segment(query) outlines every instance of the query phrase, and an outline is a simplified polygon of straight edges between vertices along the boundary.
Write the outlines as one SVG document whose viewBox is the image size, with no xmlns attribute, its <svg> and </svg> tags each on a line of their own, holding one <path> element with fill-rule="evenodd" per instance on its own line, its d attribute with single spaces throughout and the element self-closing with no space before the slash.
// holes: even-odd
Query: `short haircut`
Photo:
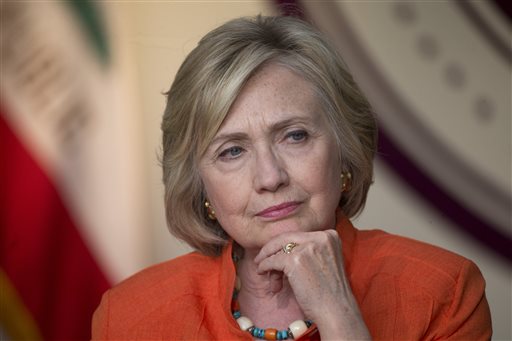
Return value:
<svg viewBox="0 0 512 341">
<path fill-rule="evenodd" d="M 218 255 L 229 238 L 218 223 L 207 219 L 204 204 L 204 189 L 199 173 L 199 161 L 215 136 L 242 88 L 247 82 L 264 64 L 275 63 L 288 68 L 311 83 L 320 101 L 338 147 L 332 156 L 340 158 L 343 172 L 350 172 L 352 176 L 350 190 L 343 193 L 339 205 L 346 216 L 352 217 L 358 214 L 364 206 L 369 188 L 373 180 L 373 158 L 376 150 L 377 138 L 376 120 L 370 104 L 353 79 L 342 59 L 324 36 L 302 20 L 290 17 L 271 17 L 258 16 L 232 20 L 215 29 L 202 38 L 195 49 L 188 55 L 178 71 L 171 87 L 167 94 L 167 102 L 162 121 L 163 142 L 161 159 L 165 192 L 165 207 L 168 226 L 172 234 L 204 254 L 212 256 Z"/>
</svg>

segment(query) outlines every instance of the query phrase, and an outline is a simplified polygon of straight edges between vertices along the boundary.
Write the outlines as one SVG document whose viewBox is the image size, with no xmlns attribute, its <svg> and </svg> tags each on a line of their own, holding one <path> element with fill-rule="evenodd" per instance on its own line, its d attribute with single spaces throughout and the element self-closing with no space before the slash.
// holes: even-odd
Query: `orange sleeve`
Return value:
<svg viewBox="0 0 512 341">
<path fill-rule="evenodd" d="M 109 290 L 105 293 L 104 293 L 100 304 L 94 313 L 92 319 L 92 340 L 104 340 L 108 339 L 109 312 Z"/>
<path fill-rule="evenodd" d="M 205 317 L 206 304 L 203 299 L 194 295 L 185 295 L 162 305 L 146 304 L 131 300 L 138 295 L 123 296 L 122 303 L 115 289 L 106 292 L 103 296 L 100 304 L 92 316 L 92 340 L 154 340 L 158 339 L 171 340 L 213 340 L 214 338 L 208 327 L 215 329 L 216 321 L 203 321 Z M 166 299 L 159 296 L 151 297 L 143 297 L 148 302 L 155 300 L 159 302 Z"/>
<path fill-rule="evenodd" d="M 450 307 L 446 310 L 442 321 L 436 334 L 440 340 L 490 340 L 492 335 L 492 326 L 489 307 L 485 295 L 485 283 L 484 279 L 476 265 L 470 261 L 466 261 L 463 266 L 458 276 L 456 285 L 453 292 L 453 296 Z"/>
<path fill-rule="evenodd" d="M 381 267 L 381 272 L 373 276 L 361 298 L 360 305 L 365 320 L 374 340 L 462 340 L 466 341 L 489 340 L 492 334 L 492 329 L 489 309 L 485 296 L 485 281 L 475 264 L 467 260 L 455 261 L 445 258 L 438 259 L 450 264 L 440 267 L 436 266 L 434 262 L 402 262 L 404 267 L 401 271 L 401 276 L 397 276 L 397 261 L 389 262 L 390 266 L 378 263 L 374 265 Z"/>
</svg>

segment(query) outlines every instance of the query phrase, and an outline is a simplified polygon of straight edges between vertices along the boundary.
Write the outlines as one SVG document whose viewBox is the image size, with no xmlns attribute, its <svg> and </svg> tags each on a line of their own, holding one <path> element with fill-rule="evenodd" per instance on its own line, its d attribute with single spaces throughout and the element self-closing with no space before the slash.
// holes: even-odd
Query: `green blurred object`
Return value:
<svg viewBox="0 0 512 341">
<path fill-rule="evenodd" d="M 68 0 L 66 3 L 70 5 L 72 11 L 76 14 L 80 21 L 84 30 L 84 33 L 88 36 L 89 40 L 94 47 L 103 65 L 108 65 L 110 60 L 110 55 L 107 38 L 101 11 L 94 1 L 86 0 Z"/>
</svg>

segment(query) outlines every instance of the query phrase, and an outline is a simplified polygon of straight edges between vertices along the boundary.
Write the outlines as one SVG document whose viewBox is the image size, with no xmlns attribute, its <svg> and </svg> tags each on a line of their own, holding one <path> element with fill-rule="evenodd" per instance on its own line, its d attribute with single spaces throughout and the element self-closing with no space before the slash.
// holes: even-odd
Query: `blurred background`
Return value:
<svg viewBox="0 0 512 341">
<path fill-rule="evenodd" d="M 206 32 L 232 18 L 249 15 L 286 13 L 302 16 L 330 36 L 376 110 L 380 127 L 380 148 L 375 163 L 375 178 L 364 213 L 353 221 L 361 229 L 378 228 L 438 245 L 475 261 L 488 282 L 486 291 L 493 319 L 494 340 L 511 340 L 512 271 L 511 212 L 511 12 L 501 1 L 417 2 L 413 1 L 329 2 L 255 0 L 251 1 L 145 1 L 101 2 L 85 1 L 25 2 L 1 1 L 0 208 L 0 334 L 2 340 L 33 340 L 90 339 L 90 318 L 104 290 L 149 265 L 189 252 L 189 248 L 169 235 L 165 221 L 160 167 L 160 121 L 166 101 L 162 93 L 168 90 L 179 65 Z"/>
</svg>

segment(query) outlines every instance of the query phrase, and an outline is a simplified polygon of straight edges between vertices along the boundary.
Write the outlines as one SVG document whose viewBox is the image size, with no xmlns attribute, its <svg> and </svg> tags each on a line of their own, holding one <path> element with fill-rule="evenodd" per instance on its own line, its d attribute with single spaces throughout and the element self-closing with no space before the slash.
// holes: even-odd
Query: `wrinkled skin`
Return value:
<svg viewBox="0 0 512 341">
<path fill-rule="evenodd" d="M 243 249 L 244 255 L 238 265 L 237 271 L 242 283 L 239 299 L 242 314 L 248 317 L 259 327 L 285 329 L 293 320 L 309 318 L 316 323 L 323 340 L 349 340 L 370 338 L 344 271 L 341 243 L 334 228 L 336 223 L 336 211 L 341 195 L 341 163 L 337 156 L 337 147 L 312 86 L 300 76 L 282 66 L 270 64 L 258 71 L 243 88 L 199 165 L 200 175 L 205 187 L 205 194 L 216 213 L 216 217 L 223 228 Z M 298 244 L 290 254 L 284 254 L 280 248 L 290 241 Z"/>
</svg>

